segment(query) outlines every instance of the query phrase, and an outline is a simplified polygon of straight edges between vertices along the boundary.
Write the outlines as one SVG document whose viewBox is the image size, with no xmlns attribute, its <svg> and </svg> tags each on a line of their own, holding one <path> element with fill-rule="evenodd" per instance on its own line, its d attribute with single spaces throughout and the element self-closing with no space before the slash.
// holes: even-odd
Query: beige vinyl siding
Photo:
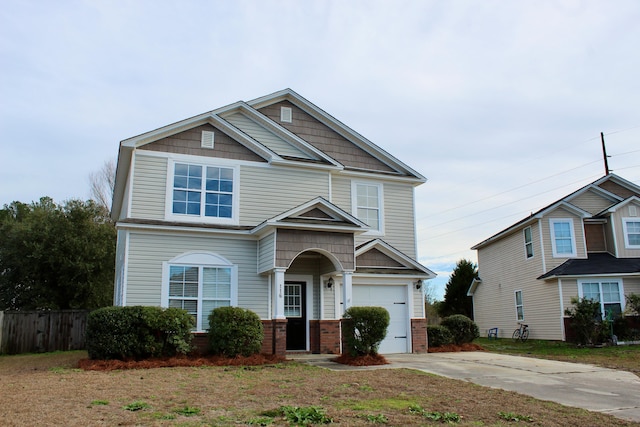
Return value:
<svg viewBox="0 0 640 427">
<path fill-rule="evenodd" d="M 560 278 L 561 282 L 562 291 L 562 295 L 563 317 L 564 315 L 564 310 L 572 307 L 573 303 L 571 302 L 572 298 L 577 298 L 579 295 L 578 287 L 578 283 L 577 279 L 573 278 Z"/>
<path fill-rule="evenodd" d="M 276 233 L 271 234 L 266 236 L 259 241 L 258 246 L 258 273 L 266 272 L 274 268 L 275 264 L 275 241 Z"/>
<path fill-rule="evenodd" d="M 617 256 L 620 258 L 640 257 L 640 249 L 630 249 L 626 247 L 623 220 L 625 218 L 640 221 L 640 217 L 631 217 L 629 213 L 629 203 L 611 214 L 610 220 L 614 226 L 615 234 L 615 239 L 617 247 Z M 636 207 L 637 212 L 640 212 L 640 205 L 636 203 L 633 203 Z"/>
<path fill-rule="evenodd" d="M 625 299 L 627 295 L 633 294 L 640 295 L 640 277 L 634 277 L 632 278 L 623 278 L 623 288 L 625 297 Z"/>
<path fill-rule="evenodd" d="M 230 116 L 225 117 L 226 120 L 254 139 L 267 147 L 276 153 L 281 156 L 288 156 L 307 159 L 314 159 L 290 144 L 241 113 L 237 113 Z"/>
<path fill-rule="evenodd" d="M 342 316 L 336 316 L 336 307 L 335 309 L 336 301 L 336 294 L 340 287 L 336 283 L 332 289 L 324 288 L 322 293 L 323 301 L 323 310 L 322 319 L 336 319 Z"/>
<path fill-rule="evenodd" d="M 592 214 L 596 214 L 611 206 L 615 202 L 613 202 L 608 199 L 606 199 L 593 191 L 589 190 L 569 200 L 570 203 Z"/>
<path fill-rule="evenodd" d="M 414 206 L 414 195 L 413 186 L 406 184 L 384 183 L 384 203 L 385 231 L 383 239 L 388 243 L 405 254 L 414 259 L 416 258 L 416 254 Z"/>
<path fill-rule="evenodd" d="M 166 183 L 167 167 L 167 159 L 162 157 L 152 156 L 147 156 L 137 151 L 135 156 L 131 210 L 131 217 L 135 218 L 160 220 L 164 219 L 165 211 Z"/>
<path fill-rule="evenodd" d="M 375 236 L 367 234 L 356 236 L 356 245 L 366 242 L 375 237 L 380 237 L 395 248 L 412 258 L 416 257 L 415 225 L 414 193 L 412 185 L 389 182 L 383 182 L 383 206 L 385 227 L 383 236 Z M 352 214 L 352 200 L 351 189 L 352 179 L 334 176 L 332 182 L 332 202 L 346 211 Z M 376 183 L 381 182 L 374 180 L 365 180 L 358 178 L 353 179 L 357 181 Z"/>
<path fill-rule="evenodd" d="M 328 198 L 329 188 L 329 176 L 327 172 L 281 167 L 253 167 L 242 165 L 240 173 L 240 225 L 257 225 L 268 219 L 300 205 L 319 196 Z"/>
<path fill-rule="evenodd" d="M 573 220 L 574 239 L 576 247 L 576 258 L 586 258 L 586 246 L 584 236 L 584 231 L 582 219 L 564 209 L 560 208 L 548 214 L 541 220 L 542 228 L 542 233 L 544 241 L 544 249 L 546 268 L 549 271 L 563 263 L 570 258 L 564 257 L 553 257 L 552 241 L 553 237 L 551 231 L 549 218 L 569 218 Z"/>
<path fill-rule="evenodd" d="M 481 334 L 485 337 L 488 329 L 498 327 L 500 337 L 510 337 L 517 324 L 515 300 L 515 291 L 522 291 L 524 307 L 524 322 L 530 325 L 532 339 L 562 339 L 561 324 L 561 312 L 557 285 L 534 279 L 543 273 L 538 223 L 531 224 L 534 249 L 534 258 L 526 259 L 523 230 L 521 229 L 488 246 L 478 250 L 479 273 L 483 282 L 478 286 L 474 295 L 474 318 L 480 329 Z"/>
<path fill-rule="evenodd" d="M 415 286 L 412 285 L 413 309 L 413 318 L 425 318 L 424 294 L 422 289 L 418 290 L 415 289 Z"/>
<path fill-rule="evenodd" d="M 163 263 L 179 255 L 193 251 L 201 251 L 212 252 L 225 258 L 238 267 L 238 306 L 253 310 L 263 319 L 268 317 L 268 278 L 256 275 L 257 242 L 252 239 L 217 237 L 213 235 L 200 236 L 171 233 L 158 234 L 150 232 L 131 232 L 129 241 L 128 262 L 127 305 L 146 305 L 159 306 L 161 302 L 162 272 Z"/>
</svg>

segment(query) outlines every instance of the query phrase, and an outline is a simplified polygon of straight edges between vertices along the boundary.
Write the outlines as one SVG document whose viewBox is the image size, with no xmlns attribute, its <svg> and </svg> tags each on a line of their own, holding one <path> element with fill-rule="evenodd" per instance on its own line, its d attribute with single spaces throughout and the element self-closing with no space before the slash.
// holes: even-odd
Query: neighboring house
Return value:
<svg viewBox="0 0 640 427">
<path fill-rule="evenodd" d="M 417 262 L 414 188 L 427 180 L 418 173 L 290 89 L 285 90 L 247 102 L 238 102 L 126 140 L 120 143 L 112 216 L 117 224 L 118 236 L 115 291 L 115 306 L 145 305 L 185 308 L 195 317 L 197 341 L 202 343 L 211 310 L 220 306 L 240 306 L 260 315 L 265 329 L 263 352 L 281 354 L 290 351 L 341 353 L 341 319 L 346 307 L 367 305 L 382 306 L 390 311 L 391 324 L 379 352 L 426 352 L 427 342 L 422 281 L 435 277 L 434 273 Z"/>
<path fill-rule="evenodd" d="M 531 339 L 566 340 L 568 320 L 564 310 L 572 306 L 571 299 L 575 297 L 588 298 L 600 301 L 602 314 L 625 311 L 625 295 L 632 293 L 640 294 L 640 186 L 613 174 L 609 174 L 559 200 L 476 245 L 472 249 L 477 250 L 478 257 L 479 279 L 474 280 L 468 292 L 473 298 L 474 318 L 482 332 L 497 327 L 501 337 L 510 337 L 518 322 L 529 324 Z"/>
</svg>

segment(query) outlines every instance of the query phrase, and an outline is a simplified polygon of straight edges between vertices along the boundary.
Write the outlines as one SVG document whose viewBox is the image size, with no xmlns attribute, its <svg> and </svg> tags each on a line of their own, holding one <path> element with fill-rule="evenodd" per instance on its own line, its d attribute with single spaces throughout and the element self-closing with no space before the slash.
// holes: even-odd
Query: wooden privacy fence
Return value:
<svg viewBox="0 0 640 427">
<path fill-rule="evenodd" d="M 88 311 L 84 310 L 64 310 L 60 311 L 0 311 L 0 354 L 13 354 L 56 351 L 79 350 L 85 348 L 85 335 Z"/>
</svg>

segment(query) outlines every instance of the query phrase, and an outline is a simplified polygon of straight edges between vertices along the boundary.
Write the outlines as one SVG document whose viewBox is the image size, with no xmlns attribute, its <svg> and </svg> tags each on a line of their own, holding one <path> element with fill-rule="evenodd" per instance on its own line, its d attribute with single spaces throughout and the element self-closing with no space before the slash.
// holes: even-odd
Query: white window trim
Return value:
<svg viewBox="0 0 640 427">
<path fill-rule="evenodd" d="M 530 226 L 523 229 L 524 246 L 525 254 L 525 259 L 531 259 L 535 257 L 535 251 L 533 245 L 533 232 L 531 227 Z M 526 231 L 528 228 L 531 239 L 530 242 L 527 242 L 526 237 Z M 531 245 L 531 249 L 532 255 L 528 257 L 527 248 L 528 245 Z"/>
<path fill-rule="evenodd" d="M 176 158 L 169 158 L 167 162 L 167 178 L 165 194 L 165 219 L 170 221 L 213 224 L 228 225 L 239 225 L 239 200 L 240 196 L 239 187 L 239 167 L 236 165 L 230 165 L 223 162 L 205 162 L 200 159 L 197 162 L 192 159 Z M 209 217 L 204 215 L 204 206 L 201 201 L 201 211 L 200 215 L 179 214 L 173 213 L 173 198 L 175 163 L 183 163 L 205 167 L 219 167 L 233 170 L 232 218 Z"/>
<path fill-rule="evenodd" d="M 638 217 L 623 217 L 622 219 L 623 231 L 625 246 L 626 249 L 640 249 L 640 245 L 634 245 L 630 244 L 629 239 L 629 235 L 627 227 L 627 223 L 630 222 L 640 222 L 640 218 Z"/>
<path fill-rule="evenodd" d="M 514 293 L 514 300 L 516 317 L 516 321 L 518 322 L 522 322 L 525 320 L 524 307 L 524 301 L 523 294 L 522 290 L 515 290 Z M 522 319 L 518 318 L 518 307 L 522 307 Z M 517 294 L 520 293 L 522 304 L 518 305 L 517 300 Z"/>
<path fill-rule="evenodd" d="M 583 287 L 582 285 L 585 283 L 598 283 L 599 288 L 601 311 L 603 318 L 606 314 L 604 308 L 605 301 L 604 303 L 602 296 L 602 282 L 610 283 L 615 282 L 618 284 L 620 301 L 621 307 L 621 312 L 625 313 L 624 312 L 626 307 L 624 294 L 624 286 L 622 278 L 614 278 L 600 277 L 600 278 L 578 279 L 578 295 L 580 299 L 584 298 Z"/>
<path fill-rule="evenodd" d="M 231 291 L 230 306 L 238 306 L 238 267 L 223 257 L 213 253 L 207 252 L 189 252 L 162 263 L 161 307 L 165 308 L 169 307 L 169 292 L 170 270 L 170 266 L 186 266 L 199 267 L 198 311 L 198 314 L 202 313 L 202 280 L 200 272 L 203 268 L 231 268 Z M 202 328 L 201 319 L 201 315 L 197 316 L 197 324 L 194 332 L 207 332 Z"/>
<path fill-rule="evenodd" d="M 552 246 L 552 252 L 554 258 L 569 258 L 576 257 L 577 255 L 576 237 L 572 218 L 549 218 L 549 230 Z M 570 253 L 558 253 L 556 249 L 556 240 L 554 230 L 554 223 L 569 223 L 571 236 L 572 252 Z"/>
<path fill-rule="evenodd" d="M 382 236 L 385 234 L 384 193 L 383 191 L 384 185 L 378 182 L 364 181 L 359 181 L 353 180 L 351 184 L 352 213 L 353 216 L 358 217 L 357 212 L 358 208 L 357 199 L 357 185 L 365 185 L 378 187 L 379 203 L 378 209 L 379 217 L 379 229 L 372 229 L 362 234 L 366 236 Z"/>
</svg>

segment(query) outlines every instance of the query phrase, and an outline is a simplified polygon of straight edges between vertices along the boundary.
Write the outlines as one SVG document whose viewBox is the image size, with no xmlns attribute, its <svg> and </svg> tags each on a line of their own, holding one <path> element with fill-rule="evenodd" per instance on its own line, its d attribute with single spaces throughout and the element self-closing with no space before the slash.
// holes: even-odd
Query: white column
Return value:
<svg viewBox="0 0 640 427">
<path fill-rule="evenodd" d="M 273 309 L 274 319 L 285 319 L 286 317 L 284 313 L 284 295 L 285 273 L 286 269 L 275 269 L 274 274 L 273 287 L 274 287 L 273 291 L 274 311 Z"/>
<path fill-rule="evenodd" d="M 342 297 L 343 301 L 343 315 L 346 310 L 352 306 L 352 277 L 353 271 L 342 271 L 342 280 L 343 284 L 342 289 L 343 293 Z"/>
</svg>

